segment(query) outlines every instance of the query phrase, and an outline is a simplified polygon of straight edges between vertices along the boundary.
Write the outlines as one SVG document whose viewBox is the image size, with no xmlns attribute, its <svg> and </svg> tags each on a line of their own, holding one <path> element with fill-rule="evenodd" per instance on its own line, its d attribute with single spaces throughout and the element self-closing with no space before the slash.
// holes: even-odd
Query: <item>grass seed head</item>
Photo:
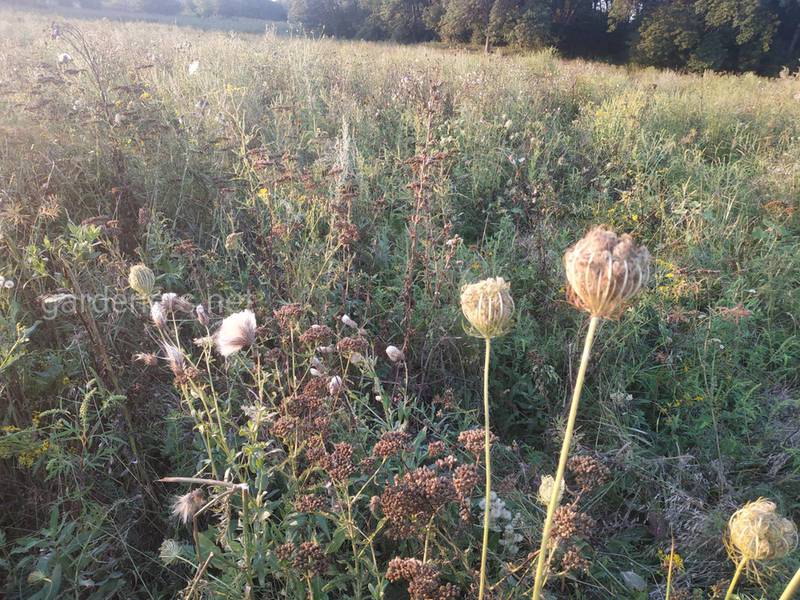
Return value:
<svg viewBox="0 0 800 600">
<path fill-rule="evenodd" d="M 736 511 L 729 520 L 726 545 L 732 558 L 738 562 L 742 558 L 748 561 L 756 561 L 780 559 L 788 554 L 797 546 L 798 540 L 797 528 L 792 521 L 779 515 L 774 502 L 763 498 L 759 498 Z"/>
<path fill-rule="evenodd" d="M 511 328 L 514 309 L 514 303 L 510 291 L 510 286 L 501 276 L 466 285 L 461 290 L 461 305 L 462 311 L 470 326 L 467 330 L 470 335 L 490 339 L 504 335 Z"/>
<path fill-rule="evenodd" d="M 598 317 L 607 318 L 617 318 L 630 300 L 648 281 L 650 269 L 650 255 L 647 249 L 641 246 L 636 246 L 631 236 L 627 234 L 619 235 L 600 226 L 593 229 L 566 252 L 564 256 L 564 263 L 568 282 L 567 291 L 569 301 L 578 308 Z"/>
</svg>

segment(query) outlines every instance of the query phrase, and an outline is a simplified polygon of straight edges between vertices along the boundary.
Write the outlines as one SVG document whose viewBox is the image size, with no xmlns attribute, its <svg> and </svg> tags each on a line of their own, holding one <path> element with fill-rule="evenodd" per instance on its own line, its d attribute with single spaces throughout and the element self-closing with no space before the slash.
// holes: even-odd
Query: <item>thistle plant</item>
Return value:
<svg viewBox="0 0 800 600">
<path fill-rule="evenodd" d="M 736 511 L 729 520 L 725 544 L 731 559 L 737 566 L 725 598 L 730 599 L 742 573 L 756 562 L 767 561 L 783 558 L 798 545 L 798 533 L 795 524 L 790 520 L 779 515 L 774 502 L 763 498 L 759 498 Z"/>
<path fill-rule="evenodd" d="M 597 226 L 567 251 L 564 257 L 568 299 L 574 306 L 589 313 L 590 320 L 572 398 L 557 469 L 551 489 L 537 562 L 532 598 L 538 600 L 545 583 L 549 557 L 549 541 L 555 513 L 558 506 L 582 389 L 594 338 L 600 320 L 618 318 L 633 296 L 646 284 L 649 277 L 650 254 L 646 248 L 636 246 L 629 235 L 618 236 L 613 232 Z"/>
<path fill-rule="evenodd" d="M 514 306 L 509 284 L 501 277 L 487 279 L 477 283 L 464 286 L 461 291 L 461 309 L 468 322 L 467 332 L 472 336 L 483 338 L 485 342 L 484 376 L 483 380 L 484 402 L 484 443 L 485 467 L 485 492 L 483 533 L 479 589 L 479 600 L 483 600 L 486 587 L 486 567 L 488 552 L 488 543 L 490 523 L 491 489 L 491 442 L 489 400 L 489 371 L 492 339 L 504 335 L 511 328 Z"/>
</svg>

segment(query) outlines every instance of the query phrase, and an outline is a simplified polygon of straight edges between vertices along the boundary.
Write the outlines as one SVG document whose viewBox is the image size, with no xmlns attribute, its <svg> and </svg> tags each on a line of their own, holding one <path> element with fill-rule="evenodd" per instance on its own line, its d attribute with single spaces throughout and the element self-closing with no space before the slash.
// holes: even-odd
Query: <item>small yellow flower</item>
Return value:
<svg viewBox="0 0 800 600">
<path fill-rule="evenodd" d="M 151 94 L 146 91 L 145 91 L 141 93 L 139 97 L 140 101 L 145 102 L 149 99 L 151 98 Z"/>
<path fill-rule="evenodd" d="M 257 195 L 259 199 L 263 201 L 267 201 L 270 195 L 270 193 L 268 189 L 263 187 L 258 190 Z"/>
</svg>

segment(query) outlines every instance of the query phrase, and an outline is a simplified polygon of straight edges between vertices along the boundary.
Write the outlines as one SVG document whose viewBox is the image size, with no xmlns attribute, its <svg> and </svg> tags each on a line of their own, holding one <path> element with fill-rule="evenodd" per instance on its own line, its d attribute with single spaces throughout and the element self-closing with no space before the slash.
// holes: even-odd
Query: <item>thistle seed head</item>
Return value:
<svg viewBox="0 0 800 600">
<path fill-rule="evenodd" d="M 620 236 L 600 226 L 593 229 L 583 238 L 567 250 L 564 256 L 564 263 L 568 283 L 567 290 L 568 300 L 578 308 L 598 317 L 607 318 L 618 318 L 630 300 L 648 281 L 650 270 L 650 255 L 647 249 L 641 246 L 636 246 L 631 236 L 627 234 Z"/>
<path fill-rule="evenodd" d="M 138 294 L 145 298 L 149 298 L 153 292 L 155 285 L 155 276 L 152 270 L 143 264 L 137 264 L 130 268 L 128 279 L 130 287 Z"/>
<path fill-rule="evenodd" d="M 172 513 L 173 517 L 185 524 L 190 522 L 205 503 L 205 497 L 202 489 L 197 489 L 182 495 L 176 497 L 172 507 Z"/>
<path fill-rule="evenodd" d="M 186 373 L 186 359 L 184 354 L 181 349 L 171 344 L 165 343 L 163 347 L 169 366 L 176 378 L 181 377 Z"/>
<path fill-rule="evenodd" d="M 255 315 L 251 310 L 246 310 L 231 315 L 224 319 L 219 329 L 215 335 L 215 340 L 218 352 L 223 356 L 227 357 L 250 346 L 255 342 L 257 326 Z"/>
<path fill-rule="evenodd" d="M 461 305 L 462 311 L 470 326 L 467 330 L 470 335 L 490 339 L 504 335 L 511 328 L 514 309 L 514 303 L 510 291 L 510 285 L 501 277 L 486 279 L 477 283 L 466 285 L 461 289 Z"/>
<path fill-rule="evenodd" d="M 777 513 L 775 503 L 762 497 L 736 511 L 729 520 L 726 545 L 732 558 L 737 561 L 742 558 L 755 561 L 779 559 L 787 555 L 798 545 L 798 533 L 795 524 Z"/>
<path fill-rule="evenodd" d="M 401 362 L 405 361 L 404 353 L 400 349 L 393 345 L 391 345 L 386 347 L 386 353 L 389 359 L 393 362 Z"/>
<path fill-rule="evenodd" d="M 156 328 L 161 329 L 166 326 L 166 316 L 163 308 L 160 302 L 156 302 L 151 305 L 150 315 L 153 323 Z"/>
</svg>

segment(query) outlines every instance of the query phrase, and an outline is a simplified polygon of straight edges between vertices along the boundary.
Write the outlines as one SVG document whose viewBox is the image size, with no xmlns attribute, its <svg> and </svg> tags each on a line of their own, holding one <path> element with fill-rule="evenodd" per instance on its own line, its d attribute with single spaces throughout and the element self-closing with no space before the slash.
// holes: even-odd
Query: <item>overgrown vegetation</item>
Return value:
<svg viewBox="0 0 800 600">
<path fill-rule="evenodd" d="M 541 531 L 588 319 L 566 302 L 562 255 L 594 223 L 630 233 L 653 254 L 651 281 L 619 321 L 603 321 L 594 338 L 560 506 L 554 517 L 554 552 L 547 592 L 551 598 L 665 598 L 670 577 L 670 598 L 720 598 L 739 566 L 739 598 L 777 598 L 798 565 L 797 553 L 772 561 L 758 579 L 749 567 L 761 558 L 731 536 L 732 564 L 723 542 L 727 520 L 745 502 L 768 496 L 782 514 L 798 521 L 800 450 L 798 379 L 800 135 L 800 80 L 633 71 L 555 58 L 551 52 L 488 57 L 428 48 L 194 32 L 167 26 L 83 22 L 80 27 L 4 10 L 0 15 L 0 471 L 0 571 L 8 598 L 198 598 L 469 598 L 477 595 L 483 531 L 483 341 L 465 335 L 459 300 L 462 284 L 502 275 L 510 284 L 515 305 L 513 329 L 492 341 L 490 389 L 492 480 L 486 581 L 493 598 L 530 598 Z M 154 272 L 152 297 L 146 279 L 129 281 L 131 267 L 140 263 Z M 225 336 L 207 339 L 237 312 Z"/>
</svg>

